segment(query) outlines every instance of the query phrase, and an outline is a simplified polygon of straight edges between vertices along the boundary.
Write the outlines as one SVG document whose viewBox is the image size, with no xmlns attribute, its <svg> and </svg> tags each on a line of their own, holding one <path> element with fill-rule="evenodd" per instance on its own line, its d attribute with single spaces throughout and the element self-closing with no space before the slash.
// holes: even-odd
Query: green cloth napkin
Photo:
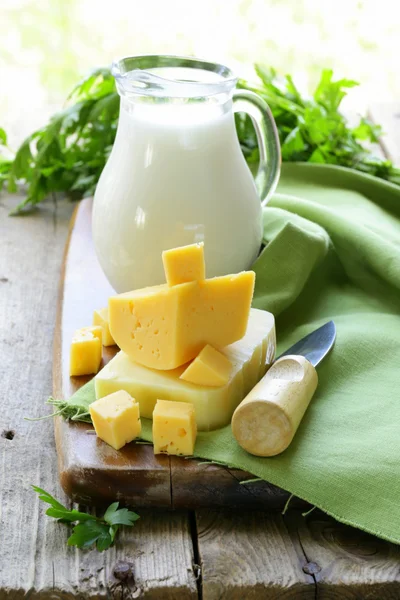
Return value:
<svg viewBox="0 0 400 600">
<path fill-rule="evenodd" d="M 195 450 L 196 456 L 238 467 L 287 490 L 315 505 L 339 520 L 396 543 L 400 542 L 400 188 L 367 175 L 339 167 L 291 163 L 284 165 L 277 192 L 264 210 L 264 238 L 266 247 L 254 265 L 257 280 L 253 306 L 273 312 L 277 319 L 278 351 L 282 351 L 332 318 L 337 326 L 337 340 L 333 350 L 318 368 L 319 387 L 289 449 L 277 457 L 261 458 L 250 456 L 235 443 L 229 427 L 210 433 L 199 433 Z M 73 415 L 79 407 L 83 416 L 94 397 L 93 383 L 89 383 L 60 407 Z M 143 438 L 151 441 L 151 423 L 144 419 Z"/>
</svg>

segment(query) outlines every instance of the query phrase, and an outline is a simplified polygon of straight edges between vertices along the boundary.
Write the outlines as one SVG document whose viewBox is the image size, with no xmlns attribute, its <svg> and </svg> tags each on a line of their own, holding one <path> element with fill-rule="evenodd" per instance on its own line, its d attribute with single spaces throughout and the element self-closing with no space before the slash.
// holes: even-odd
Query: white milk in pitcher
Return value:
<svg viewBox="0 0 400 600">
<path fill-rule="evenodd" d="M 161 257 L 162 250 L 204 240 L 207 277 L 236 272 L 249 268 L 258 254 L 262 235 L 261 205 L 252 176 L 242 155 L 235 128 L 231 99 L 222 105 L 216 101 L 200 103 L 175 99 L 145 103 L 123 98 L 116 140 L 109 160 L 102 174 L 96 191 L 93 215 L 93 236 L 98 257 L 105 274 L 116 291 L 121 292 L 165 282 Z"/>
</svg>

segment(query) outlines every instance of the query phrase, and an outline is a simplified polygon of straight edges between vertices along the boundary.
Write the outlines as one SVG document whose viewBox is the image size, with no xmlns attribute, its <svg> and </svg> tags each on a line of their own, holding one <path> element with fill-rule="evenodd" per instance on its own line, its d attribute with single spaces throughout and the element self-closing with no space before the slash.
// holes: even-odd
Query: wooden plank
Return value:
<svg viewBox="0 0 400 600">
<path fill-rule="evenodd" d="M 313 577 L 301 570 L 305 560 L 296 547 L 296 541 L 291 538 L 282 515 L 270 515 L 260 511 L 245 512 L 241 511 L 204 510 L 196 511 L 198 538 L 198 557 L 201 567 L 203 600 L 271 600 L 281 598 L 287 600 L 315 600 L 315 583 Z"/>
<path fill-rule="evenodd" d="M 65 422 L 59 417 L 56 421 L 56 442 L 59 459 L 59 473 L 64 490 L 77 502 L 102 504 L 117 499 L 136 506 L 158 506 L 184 508 L 215 506 L 282 509 L 288 497 L 288 493 L 266 482 L 253 489 L 240 483 L 244 479 L 251 477 L 248 473 L 230 470 L 214 465 L 207 469 L 197 460 L 192 461 L 177 457 L 171 459 L 167 456 L 154 456 L 152 449 L 133 442 L 120 451 L 116 451 L 90 434 L 91 427 L 74 422 Z M 74 329 L 90 324 L 94 309 L 106 305 L 108 297 L 114 292 L 106 280 L 95 255 L 91 234 L 91 199 L 81 202 L 72 222 L 69 241 L 62 268 L 54 351 L 53 395 L 57 398 L 66 398 L 73 394 L 89 378 L 69 376 L 69 349 Z M 105 349 L 103 359 L 106 363 L 117 351 L 116 347 Z"/>
<path fill-rule="evenodd" d="M 313 576 L 316 582 L 318 599 L 341 600 L 397 600 L 400 596 L 400 547 L 363 532 L 339 523 L 317 509 L 304 519 L 298 511 L 289 511 L 285 517 L 291 537 L 298 537 L 305 559 L 303 568 Z"/>
<path fill-rule="evenodd" d="M 299 510 L 290 509 L 285 515 L 269 515 L 264 512 L 220 511 L 210 510 L 196 511 L 198 535 L 198 560 L 201 567 L 203 600 L 239 600 L 243 598 L 258 600 L 280 598 L 291 599 L 316 598 L 323 600 L 397 600 L 400 596 L 400 547 L 394 545 L 358 530 L 339 523 L 317 509 L 304 518 Z"/>
<path fill-rule="evenodd" d="M 52 420 L 33 422 L 24 420 L 25 416 L 34 417 L 43 416 L 47 411 L 43 404 L 51 389 L 52 349 L 59 272 L 72 209 L 68 202 L 60 202 L 57 209 L 48 204 L 24 217 L 8 219 L 8 213 L 22 198 L 9 199 L 3 195 L 0 200 L 0 375 L 2 384 L 0 394 L 0 513 L 1 531 L 0 600 L 25 598 L 45 600 L 59 598 L 63 600 L 113 598 L 166 598 L 173 600 L 198 598 L 193 563 L 193 548 L 188 516 L 186 512 L 164 513 L 140 511 L 141 519 L 135 528 L 123 530 L 115 548 L 101 554 L 96 551 L 83 552 L 65 546 L 70 529 L 45 516 L 45 507 L 30 488 L 31 484 L 39 485 L 66 502 L 58 482 Z"/>
<path fill-rule="evenodd" d="M 400 102 L 395 103 L 375 103 L 371 104 L 369 111 L 370 118 L 376 123 L 382 126 L 384 134 L 381 139 L 380 143 L 385 155 L 392 160 L 395 165 L 400 166 Z"/>
</svg>

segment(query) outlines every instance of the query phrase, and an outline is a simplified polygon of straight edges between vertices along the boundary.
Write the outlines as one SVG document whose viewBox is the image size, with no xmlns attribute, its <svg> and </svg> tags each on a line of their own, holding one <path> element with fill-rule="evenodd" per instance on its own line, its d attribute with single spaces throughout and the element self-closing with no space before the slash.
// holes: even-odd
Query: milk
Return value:
<svg viewBox="0 0 400 600">
<path fill-rule="evenodd" d="M 93 215 L 93 238 L 100 263 L 112 286 L 120 292 L 165 282 L 161 257 L 162 250 L 204 240 L 207 277 L 236 272 L 249 268 L 259 252 L 262 234 L 261 205 L 252 176 L 242 155 L 235 128 L 231 99 L 222 104 L 214 97 L 202 102 L 173 99 L 142 102 L 123 97 L 116 140 L 110 157 L 99 181 L 95 196 Z"/>
</svg>

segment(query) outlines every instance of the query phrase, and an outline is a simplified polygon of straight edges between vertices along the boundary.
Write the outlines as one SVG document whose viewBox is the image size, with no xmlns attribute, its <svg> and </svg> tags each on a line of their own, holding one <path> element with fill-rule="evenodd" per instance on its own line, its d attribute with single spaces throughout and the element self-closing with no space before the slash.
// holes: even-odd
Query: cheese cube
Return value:
<svg viewBox="0 0 400 600">
<path fill-rule="evenodd" d="M 118 450 L 137 437 L 139 437 L 141 432 L 141 425 L 139 409 L 139 404 L 126 392 L 121 390 L 100 399 L 90 404 L 89 410 L 97 436 L 115 449 Z"/>
<path fill-rule="evenodd" d="M 247 331 L 252 335 L 261 329 L 258 341 L 254 341 L 253 352 L 247 346 L 247 332 L 243 339 L 244 345 L 241 350 L 241 340 L 219 350 L 231 360 L 232 366 L 229 381 L 221 387 L 209 387 L 197 385 L 180 379 L 188 364 L 169 371 L 160 371 L 147 368 L 134 362 L 121 350 L 95 377 L 96 398 L 100 398 L 118 390 L 124 389 L 139 402 L 141 417 L 151 418 L 157 399 L 162 399 L 190 403 L 194 406 L 198 431 L 210 431 L 229 424 L 234 410 L 246 395 L 249 388 L 249 380 L 244 381 L 244 373 L 249 370 L 248 365 L 254 360 L 253 355 L 260 356 L 263 344 L 272 355 L 275 351 L 275 330 L 273 314 L 267 313 L 268 318 L 260 318 L 258 309 L 251 309 Z M 237 351 L 233 358 L 231 349 L 234 345 Z M 253 386 L 261 376 L 252 382 Z"/>
<path fill-rule="evenodd" d="M 102 342 L 104 346 L 111 346 L 116 344 L 112 337 L 109 328 L 108 312 L 108 308 L 102 308 L 94 311 L 93 316 L 93 325 L 102 327 Z"/>
<path fill-rule="evenodd" d="M 189 245 L 164 251 L 162 257 L 167 284 L 171 286 L 192 281 L 205 279 L 204 243 Z"/>
<path fill-rule="evenodd" d="M 70 349 L 70 376 L 76 376 L 94 374 L 98 372 L 102 358 L 102 327 L 85 327 L 75 332 Z"/>
<path fill-rule="evenodd" d="M 221 347 L 230 344 L 243 337 L 246 331 L 253 293 L 255 276 L 253 271 L 199 281 L 195 281 L 174 286 L 161 285 L 122 294 L 109 298 L 109 313 L 110 331 L 117 345 L 134 361 L 148 367 L 160 370 L 168 370 L 173 369 L 196 357 L 206 344 Z"/>
<path fill-rule="evenodd" d="M 179 378 L 198 385 L 209 386 L 220 386 L 224 385 L 228 382 L 232 368 L 232 364 L 226 356 L 208 344 L 185 370 Z"/>
<path fill-rule="evenodd" d="M 165 452 L 171 455 L 193 455 L 197 432 L 194 408 L 191 404 L 187 404 L 173 401 L 158 400 L 153 413 L 153 435 L 154 453 L 156 454 Z"/>
</svg>

